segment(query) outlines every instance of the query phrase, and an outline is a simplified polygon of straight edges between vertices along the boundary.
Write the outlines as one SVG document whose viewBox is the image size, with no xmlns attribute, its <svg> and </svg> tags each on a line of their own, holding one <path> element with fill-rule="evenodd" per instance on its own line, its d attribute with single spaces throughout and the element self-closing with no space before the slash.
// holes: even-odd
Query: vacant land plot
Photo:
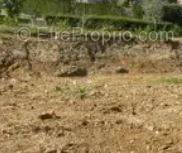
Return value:
<svg viewBox="0 0 182 153">
<path fill-rule="evenodd" d="M 1 122 L 0 129 L 0 153 L 45 153 L 43 152 L 51 153 L 61 152 L 62 153 L 82 153 L 94 152 L 127 153 L 154 153 L 158 152 L 173 153 L 182 152 L 182 99 L 182 75 L 161 75 L 137 75 L 133 76 L 129 75 L 96 75 L 83 78 L 77 78 L 67 79 L 52 77 L 39 77 L 28 74 L 14 78 L 0 80 L 0 118 Z"/>
<path fill-rule="evenodd" d="M 166 42 L 148 43 L 130 42 L 114 41 L 103 44 L 99 42 L 53 42 L 45 40 L 38 42 L 32 38 L 30 41 L 22 42 L 11 36 L 3 36 L 0 40 L 1 45 L 0 52 L 0 142 L 0 153 L 182 153 L 182 147 L 182 64 L 181 43 L 175 42 Z"/>
</svg>

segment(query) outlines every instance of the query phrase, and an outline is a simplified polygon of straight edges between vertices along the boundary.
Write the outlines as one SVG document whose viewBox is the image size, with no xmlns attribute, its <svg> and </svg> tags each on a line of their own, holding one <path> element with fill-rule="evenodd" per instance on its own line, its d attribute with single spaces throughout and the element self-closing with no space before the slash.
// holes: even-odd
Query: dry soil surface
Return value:
<svg viewBox="0 0 182 153">
<path fill-rule="evenodd" d="M 59 78 L 51 76 L 34 74 L 19 70 L 18 75 L 14 74 L 7 78 L 0 78 L 0 153 L 182 153 L 182 76 L 177 74 L 145 74 L 141 75 L 129 74 L 124 75 L 120 74 L 108 75 L 92 75 L 82 78 Z"/>
</svg>

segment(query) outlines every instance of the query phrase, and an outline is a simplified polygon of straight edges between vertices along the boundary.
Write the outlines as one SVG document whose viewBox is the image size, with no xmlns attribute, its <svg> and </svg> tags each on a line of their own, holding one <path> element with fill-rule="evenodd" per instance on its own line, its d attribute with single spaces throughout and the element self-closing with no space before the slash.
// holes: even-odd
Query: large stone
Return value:
<svg viewBox="0 0 182 153">
<path fill-rule="evenodd" d="M 57 77 L 76 77 L 76 76 L 80 77 L 87 76 L 88 73 L 86 68 L 83 68 L 75 66 L 71 66 L 71 67 L 62 68 L 62 69 L 57 71 L 56 74 Z"/>
</svg>

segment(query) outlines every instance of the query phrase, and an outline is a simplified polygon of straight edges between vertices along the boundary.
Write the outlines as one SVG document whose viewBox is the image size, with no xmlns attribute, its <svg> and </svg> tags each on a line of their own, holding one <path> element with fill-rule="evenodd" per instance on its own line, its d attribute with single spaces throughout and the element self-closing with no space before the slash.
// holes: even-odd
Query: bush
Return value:
<svg viewBox="0 0 182 153">
<path fill-rule="evenodd" d="M 177 3 L 178 0 L 168 0 L 169 3 Z"/>
<path fill-rule="evenodd" d="M 144 14 L 144 11 L 141 5 L 136 5 L 132 7 L 132 9 L 134 17 L 142 19 Z"/>
<path fill-rule="evenodd" d="M 4 24 L 10 26 L 17 26 L 18 24 L 17 20 L 13 18 L 9 17 L 4 17 L 2 24 Z"/>
<path fill-rule="evenodd" d="M 152 21 L 150 20 L 160 22 L 162 18 L 163 14 L 161 13 L 163 13 L 162 9 L 163 11 L 163 6 L 167 4 L 169 2 L 166 0 L 143 0 L 142 5 L 144 12 L 144 19 L 147 20 Z"/>
<path fill-rule="evenodd" d="M 121 17 L 107 16 L 90 16 L 89 18 L 88 16 L 85 25 L 85 27 L 93 29 L 97 28 L 101 28 L 104 26 L 102 25 L 107 25 L 107 26 L 115 28 L 112 30 L 128 30 L 135 31 L 137 29 L 145 29 L 146 27 L 150 27 L 152 31 L 153 30 L 160 30 L 165 28 L 166 30 L 171 28 L 171 25 L 167 23 L 155 23 L 141 20 L 132 18 Z"/>
<path fill-rule="evenodd" d="M 110 2 L 96 3 L 77 3 L 76 0 L 24 0 L 23 7 L 23 12 L 26 13 L 34 15 L 40 14 L 43 15 L 56 15 L 65 14 L 84 15 L 124 15 L 123 7 L 119 6 L 115 3 Z"/>
<path fill-rule="evenodd" d="M 20 16 L 18 18 L 17 17 L 18 23 L 27 24 L 28 24 L 32 23 L 32 19 L 30 18 L 22 17 Z"/>
<path fill-rule="evenodd" d="M 23 6 L 23 0 L 7 0 L 9 1 L 6 0 L 1 1 L 3 2 L 3 4 L 7 10 L 9 17 L 13 18 L 14 17 L 18 16 L 21 11 L 21 10 Z"/>
<path fill-rule="evenodd" d="M 163 21 L 171 22 L 179 25 L 182 25 L 182 6 L 180 5 L 175 4 L 171 4 L 169 5 L 165 5 L 163 9 Z"/>
<path fill-rule="evenodd" d="M 5 18 L 5 16 L 4 15 L 0 15 L 0 23 L 4 23 L 3 22 Z"/>
<path fill-rule="evenodd" d="M 108 29 L 111 30 L 129 30 L 134 31 L 137 29 L 145 29 L 146 27 L 150 27 L 151 30 L 170 30 L 172 27 L 172 25 L 168 23 L 154 23 L 137 19 L 128 18 L 124 17 L 110 16 L 96 16 L 91 15 L 93 16 L 85 16 L 84 21 L 84 27 L 90 29 L 99 29 L 105 27 L 111 27 L 114 29 Z M 48 24 L 55 24 L 62 21 L 64 23 L 66 19 L 66 23 L 71 27 L 77 27 L 82 25 L 82 17 L 66 15 L 65 15 L 57 17 L 49 16 L 46 17 L 46 22 L 47 20 Z"/>
<path fill-rule="evenodd" d="M 58 25 L 59 23 L 59 26 L 61 22 L 65 23 L 66 21 L 67 25 L 69 25 L 71 27 L 76 27 L 81 25 L 81 18 L 80 18 L 77 16 L 65 15 L 61 15 L 63 16 L 48 16 L 46 17 L 46 21 L 48 25 Z"/>
<path fill-rule="evenodd" d="M 124 9 L 120 6 L 119 6 L 114 3 L 103 3 L 91 4 L 93 3 L 87 4 L 81 3 L 77 3 L 76 5 L 75 3 L 75 8 L 73 9 L 73 13 L 79 15 L 125 15 L 124 13 Z"/>
</svg>

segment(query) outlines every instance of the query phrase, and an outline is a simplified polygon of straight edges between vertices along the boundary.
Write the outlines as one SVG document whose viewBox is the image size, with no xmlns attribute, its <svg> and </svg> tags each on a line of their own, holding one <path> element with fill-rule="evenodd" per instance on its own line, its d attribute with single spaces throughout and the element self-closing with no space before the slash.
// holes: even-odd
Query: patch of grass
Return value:
<svg viewBox="0 0 182 153">
<path fill-rule="evenodd" d="M 59 93 L 64 97 L 70 99 L 70 98 L 77 99 L 83 99 L 87 96 L 91 89 L 92 88 L 87 87 L 89 86 L 79 85 L 75 85 L 77 86 L 71 85 L 67 85 L 60 87 L 61 86 L 56 86 L 55 89 L 55 91 Z"/>
<path fill-rule="evenodd" d="M 4 25 L 0 25 L 0 33 L 3 33 L 12 34 L 16 33 L 17 29 L 15 27 L 11 26 Z"/>
<path fill-rule="evenodd" d="M 173 84 L 177 85 L 182 84 L 182 78 L 180 77 L 173 77 L 169 78 L 162 78 L 158 81 L 156 82 L 161 83 Z"/>
<path fill-rule="evenodd" d="M 78 91 L 78 96 L 82 99 L 86 96 L 88 91 L 87 92 L 87 87 L 83 86 L 84 87 L 79 87 L 77 93 Z"/>
<path fill-rule="evenodd" d="M 139 28 L 144 29 L 149 26 L 151 30 L 158 30 L 156 31 L 165 30 L 172 30 L 170 29 L 174 26 L 172 24 L 164 22 L 154 24 L 153 22 L 146 21 L 139 19 L 135 18 L 131 18 L 123 16 L 105 15 L 88 15 L 84 16 L 84 18 L 85 22 L 84 23 L 84 28 L 91 29 L 96 29 L 109 28 L 110 31 L 112 27 L 112 30 L 127 30 L 134 31 Z M 58 16 L 47 16 L 46 19 L 47 23 L 51 24 L 59 22 L 64 22 L 66 19 L 67 24 L 71 27 L 78 27 L 82 25 L 82 17 L 77 15 L 62 15 Z"/>
</svg>

